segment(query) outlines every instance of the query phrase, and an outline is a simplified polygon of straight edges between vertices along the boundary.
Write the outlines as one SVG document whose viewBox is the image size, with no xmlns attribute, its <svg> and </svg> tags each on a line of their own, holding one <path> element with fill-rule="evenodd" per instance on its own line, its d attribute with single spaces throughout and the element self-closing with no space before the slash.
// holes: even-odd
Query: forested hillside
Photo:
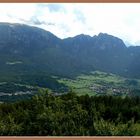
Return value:
<svg viewBox="0 0 140 140">
<path fill-rule="evenodd" d="M 0 73 L 1 78 L 0 81 L 7 81 L 12 80 L 19 82 L 22 80 L 23 76 L 27 77 L 32 74 L 33 75 L 39 76 L 39 73 L 47 76 L 52 75 L 56 75 L 62 77 L 74 77 L 82 73 L 88 73 L 95 70 L 114 73 L 123 76 L 134 78 L 140 78 L 139 70 L 139 61 L 140 51 L 140 47 L 136 47 L 132 46 L 131 47 L 127 47 L 122 40 L 116 37 L 107 34 L 101 33 L 92 37 L 90 36 L 81 34 L 71 38 L 61 39 L 57 37 L 51 33 L 45 30 L 36 27 L 20 24 L 0 23 L 0 54 L 1 58 L 0 63 L 1 66 Z M 32 84 L 32 80 L 30 83 Z"/>
<path fill-rule="evenodd" d="M 127 136 L 140 135 L 140 97 L 125 97 L 125 98 L 110 96 L 93 96 L 89 97 L 88 95 L 81 96 L 77 96 L 74 92 L 71 91 L 67 94 L 59 96 L 53 96 L 50 92 L 41 90 L 34 96 L 29 100 L 25 100 L 13 103 L 6 103 L 0 104 L 0 135 L 12 135 L 16 136 L 18 135 L 22 136 L 26 135 L 35 136 L 86 136 Z"/>
</svg>

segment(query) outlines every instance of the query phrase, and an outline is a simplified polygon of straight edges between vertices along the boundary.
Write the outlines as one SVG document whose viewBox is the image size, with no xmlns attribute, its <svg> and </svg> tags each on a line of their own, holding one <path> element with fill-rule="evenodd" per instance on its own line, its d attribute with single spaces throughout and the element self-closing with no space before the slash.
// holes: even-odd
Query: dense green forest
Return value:
<svg viewBox="0 0 140 140">
<path fill-rule="evenodd" d="M 140 135 L 140 97 L 125 97 L 125 98 L 118 96 L 117 97 L 113 96 L 92 96 L 86 95 L 78 96 L 72 91 L 70 91 L 66 94 L 55 96 L 46 90 L 40 90 L 34 96 L 27 100 L 18 101 L 13 103 L 0 103 L 0 135 L 14 135 L 39 136 L 43 135 L 50 136 L 88 136 L 86 135 L 93 136 L 107 136 L 118 135 L 123 136 Z"/>
</svg>

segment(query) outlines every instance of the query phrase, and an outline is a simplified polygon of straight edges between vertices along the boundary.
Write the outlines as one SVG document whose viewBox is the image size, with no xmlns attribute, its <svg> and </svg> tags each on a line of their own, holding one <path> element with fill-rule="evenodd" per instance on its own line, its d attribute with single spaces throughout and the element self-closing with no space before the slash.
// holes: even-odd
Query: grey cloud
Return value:
<svg viewBox="0 0 140 140">
<path fill-rule="evenodd" d="M 46 26 L 46 22 L 42 21 L 41 21 L 36 17 L 31 17 L 29 21 L 31 23 L 35 25 L 40 25 L 45 24 Z"/>
<path fill-rule="evenodd" d="M 85 23 L 86 19 L 84 15 L 81 11 L 77 10 L 74 10 L 74 13 L 77 19 L 78 20 L 82 22 L 83 23 Z"/>
<path fill-rule="evenodd" d="M 49 22 L 48 21 L 47 25 L 54 26 L 57 24 Z"/>
<path fill-rule="evenodd" d="M 48 8 L 50 12 L 65 12 L 65 9 L 62 5 L 58 4 L 45 4 L 47 5 L 42 5 L 43 7 L 47 7 Z"/>
<path fill-rule="evenodd" d="M 28 20 L 23 19 L 19 18 L 21 19 L 18 19 L 28 24 L 38 25 L 42 25 L 55 26 L 55 23 L 50 22 L 40 21 L 37 17 L 33 16 Z"/>
<path fill-rule="evenodd" d="M 52 25 L 52 23 L 47 23 L 44 21 L 40 21 L 37 17 L 33 16 L 28 20 L 27 20 L 20 18 L 15 17 L 9 14 L 6 15 L 10 18 L 14 18 L 26 23 L 27 24 L 41 25 L 44 24 L 45 25 L 49 24 L 47 25 Z"/>
</svg>

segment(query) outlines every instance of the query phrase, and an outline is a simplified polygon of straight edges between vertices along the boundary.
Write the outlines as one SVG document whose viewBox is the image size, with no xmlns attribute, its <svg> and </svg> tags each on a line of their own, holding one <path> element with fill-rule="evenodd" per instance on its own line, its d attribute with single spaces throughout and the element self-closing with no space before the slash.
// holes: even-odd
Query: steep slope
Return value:
<svg viewBox="0 0 140 140">
<path fill-rule="evenodd" d="M 57 47 L 57 43 L 58 44 L 62 41 L 59 39 L 51 33 L 41 29 L 24 25 L 19 24 L 15 24 L 1 23 L 0 26 L 0 50 L 1 60 L 0 62 L 4 71 L 9 69 L 11 72 L 14 68 L 14 70 L 22 69 L 22 73 L 25 69 L 26 72 L 26 68 L 30 67 L 31 69 L 31 71 L 39 68 L 38 65 L 40 66 L 39 62 L 41 61 L 45 51 L 49 48 L 52 47 Z"/>
<path fill-rule="evenodd" d="M 28 84 L 36 86 L 48 87 L 54 89 L 58 88 L 62 86 L 63 86 L 56 82 L 56 80 L 49 75 L 49 71 L 51 71 L 48 66 L 50 66 L 52 56 L 48 56 L 52 53 L 51 49 L 55 49 L 61 45 L 61 40 L 51 33 L 42 29 L 25 25 L 19 24 L 0 23 L 0 57 L 1 55 L 0 63 L 1 67 L 0 72 L 0 82 L 12 82 L 24 84 Z"/>
<path fill-rule="evenodd" d="M 140 55 L 140 46 L 130 46 L 128 49 L 129 63 L 127 67 L 129 77 L 130 76 L 131 77 L 140 78 L 140 61 L 139 63 Z"/>
<path fill-rule="evenodd" d="M 94 69 L 108 72 L 112 72 L 121 74 L 124 71 L 127 64 L 126 62 L 127 56 L 127 48 L 121 39 L 118 38 L 107 34 L 100 33 L 98 36 L 94 36 L 92 37 L 84 35 L 79 35 L 73 38 L 68 38 L 64 40 L 65 44 L 65 46 L 69 46 L 68 48 L 64 47 L 64 48 L 67 52 L 71 52 L 68 54 L 74 57 L 74 58 L 79 60 L 81 63 L 81 60 L 84 64 L 84 66 L 86 66 L 90 68 L 90 69 Z"/>
</svg>

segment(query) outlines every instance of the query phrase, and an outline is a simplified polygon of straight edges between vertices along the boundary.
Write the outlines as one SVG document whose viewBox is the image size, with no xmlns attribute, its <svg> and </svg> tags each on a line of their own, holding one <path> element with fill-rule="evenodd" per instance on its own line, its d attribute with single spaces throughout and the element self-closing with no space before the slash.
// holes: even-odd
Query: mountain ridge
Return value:
<svg viewBox="0 0 140 140">
<path fill-rule="evenodd" d="M 41 73 L 45 75 L 55 75 L 73 77 L 82 73 L 87 73 L 91 71 L 98 70 L 109 72 L 129 77 L 140 77 L 140 67 L 138 61 L 140 54 L 140 48 L 132 47 L 127 47 L 123 41 L 119 38 L 105 33 L 100 33 L 97 37 L 96 35 L 92 37 L 88 35 L 82 34 L 72 37 L 61 39 L 50 32 L 40 28 L 23 24 L 0 23 L 0 52 L 1 58 L 0 63 L 1 67 L 0 74 L 3 77 L 8 75 L 7 79 L 12 76 L 13 77 L 16 75 L 22 81 L 21 75 L 25 75 L 36 74 Z M 6 79 L 2 77 L 3 81 Z"/>
</svg>

